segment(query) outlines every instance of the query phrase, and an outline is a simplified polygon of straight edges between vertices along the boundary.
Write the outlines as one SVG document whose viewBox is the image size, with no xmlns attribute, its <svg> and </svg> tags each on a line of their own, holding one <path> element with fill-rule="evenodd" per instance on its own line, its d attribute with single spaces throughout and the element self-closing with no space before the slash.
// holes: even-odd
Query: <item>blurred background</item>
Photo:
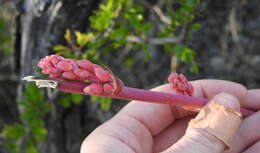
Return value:
<svg viewBox="0 0 260 153">
<path fill-rule="evenodd" d="M 37 61 L 45 56 L 52 54 L 58 54 L 67 57 L 78 59 L 88 59 L 96 63 L 107 65 L 128 86 L 148 89 L 167 82 L 167 76 L 172 71 L 182 72 L 191 80 L 207 78 L 212 79 L 223 79 L 241 83 L 249 88 L 260 88 L 260 82 L 260 15 L 260 1 L 256 0 L 138 0 L 0 0 L 0 147 L 0 153 L 78 153 L 82 142 L 87 135 L 99 125 L 109 119 L 125 105 L 128 101 L 115 100 L 99 97 L 92 97 L 58 92 L 50 89 L 38 89 L 32 84 L 27 84 L 21 81 L 21 77 L 29 75 L 39 76 L 39 72 L 36 67 Z"/>
</svg>

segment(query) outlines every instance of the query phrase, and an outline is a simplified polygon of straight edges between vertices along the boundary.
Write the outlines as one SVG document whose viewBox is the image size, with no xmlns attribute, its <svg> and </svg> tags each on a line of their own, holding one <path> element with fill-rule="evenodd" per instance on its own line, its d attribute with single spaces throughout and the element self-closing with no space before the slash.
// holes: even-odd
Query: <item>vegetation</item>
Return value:
<svg viewBox="0 0 260 153">
<path fill-rule="evenodd" d="M 131 52 L 137 52 L 142 51 L 143 58 L 145 62 L 149 62 L 153 57 L 153 51 L 151 51 L 149 46 L 159 46 L 166 52 L 173 58 L 172 69 L 176 70 L 178 63 L 185 63 L 190 65 L 190 71 L 195 73 L 198 72 L 198 65 L 195 61 L 196 52 L 186 44 L 184 40 L 192 37 L 192 33 L 200 28 L 199 24 L 193 21 L 196 16 L 196 9 L 200 0 L 182 0 L 175 2 L 168 0 L 161 3 L 160 6 L 154 6 L 144 1 L 124 0 L 104 0 L 89 19 L 90 23 L 90 27 L 87 33 L 68 29 L 64 35 L 67 44 L 59 44 L 54 46 L 53 49 L 56 54 L 75 59 L 87 59 L 99 64 L 103 64 L 100 59 L 102 54 L 113 54 L 116 50 L 123 53 L 122 62 L 126 68 L 131 69 L 135 59 L 131 56 Z M 11 153 L 17 153 L 22 150 L 31 153 L 35 153 L 39 152 L 39 146 L 45 141 L 48 132 L 45 126 L 45 118 L 53 107 L 53 103 L 46 103 L 45 93 L 29 83 L 25 91 L 23 100 L 18 102 L 19 107 L 21 107 L 20 122 L 5 127 L 2 132 L 5 139 L 5 144 Z M 84 99 L 82 95 L 59 93 L 59 98 L 58 103 L 64 107 L 70 107 L 71 103 L 79 103 Z M 9 43 L 11 38 L 2 33 L 5 25 L 0 21 L 0 47 L 8 54 L 10 51 L 8 47 L 1 47 Z M 97 97 L 92 97 L 91 101 L 100 101 L 101 109 L 108 110 L 112 99 Z M 174 9 L 168 6 L 175 6 Z"/>
</svg>

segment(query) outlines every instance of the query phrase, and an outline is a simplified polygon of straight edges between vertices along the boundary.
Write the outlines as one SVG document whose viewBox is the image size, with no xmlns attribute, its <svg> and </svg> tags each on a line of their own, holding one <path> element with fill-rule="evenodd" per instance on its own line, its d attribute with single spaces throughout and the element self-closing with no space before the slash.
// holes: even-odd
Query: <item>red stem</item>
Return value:
<svg viewBox="0 0 260 153">
<path fill-rule="evenodd" d="M 202 108 L 208 101 L 208 99 L 203 98 L 199 98 L 178 94 L 172 94 L 170 93 L 153 91 L 141 89 L 127 87 L 123 86 L 122 91 L 115 95 L 105 94 L 100 94 L 95 96 L 102 96 L 114 98 L 119 99 L 131 100 L 135 100 L 149 102 L 156 103 L 169 104 L 179 106 L 186 106 L 198 108 Z M 56 79 L 57 78 L 53 79 L 59 81 L 57 89 L 61 91 L 74 93 L 85 94 L 86 96 L 86 93 L 82 91 L 85 87 L 89 85 L 88 83 L 77 81 L 68 80 Z M 254 113 L 254 111 L 243 108 L 241 108 L 241 112 L 243 116 L 249 116 Z"/>
</svg>

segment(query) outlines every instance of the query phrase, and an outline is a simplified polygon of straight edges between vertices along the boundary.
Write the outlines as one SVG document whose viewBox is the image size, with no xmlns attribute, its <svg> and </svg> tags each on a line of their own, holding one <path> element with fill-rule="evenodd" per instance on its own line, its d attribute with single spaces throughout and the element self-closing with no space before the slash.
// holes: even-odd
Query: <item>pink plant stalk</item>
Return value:
<svg viewBox="0 0 260 153">
<path fill-rule="evenodd" d="M 104 96 L 114 98 L 131 100 L 135 100 L 158 103 L 170 104 L 180 106 L 197 108 L 201 108 L 206 104 L 208 100 L 201 98 L 191 97 L 193 93 L 193 88 L 186 78 L 186 77 L 181 74 L 173 73 L 167 78 L 172 88 L 177 91 L 178 94 L 173 94 L 169 93 L 152 91 L 146 90 L 127 87 L 123 85 L 122 81 L 113 75 L 111 71 L 101 66 L 94 64 L 87 60 L 77 60 L 67 59 L 60 56 L 55 55 L 51 55 L 41 59 L 37 66 L 42 69 L 42 73 L 49 75 L 50 79 L 57 80 L 59 83 L 57 89 L 62 91 L 76 93 L 93 95 Z M 241 107 L 241 111 L 244 116 L 248 116 L 254 113 L 253 111 L 242 108 Z"/>
</svg>

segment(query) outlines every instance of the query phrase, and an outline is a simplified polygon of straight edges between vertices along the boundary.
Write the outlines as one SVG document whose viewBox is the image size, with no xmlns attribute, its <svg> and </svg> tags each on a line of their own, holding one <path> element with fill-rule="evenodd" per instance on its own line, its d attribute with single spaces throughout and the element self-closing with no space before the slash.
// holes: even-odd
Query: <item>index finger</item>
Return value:
<svg viewBox="0 0 260 153">
<path fill-rule="evenodd" d="M 152 135 L 155 135 L 159 133 L 171 124 L 175 119 L 180 117 L 178 115 L 185 116 L 191 113 L 181 109 L 177 109 L 178 113 L 176 115 L 176 107 L 172 105 L 157 104 L 153 103 L 149 103 L 137 101 L 132 101 L 119 112 L 115 118 L 120 117 L 133 118 L 141 123 L 145 127 L 149 130 Z M 241 84 L 228 81 L 218 80 L 199 80 L 191 82 L 194 88 L 194 96 L 196 97 L 207 98 L 211 99 L 215 95 L 221 92 L 226 92 L 231 94 L 237 97 L 241 103 L 245 103 L 247 94 L 247 89 Z M 174 92 L 168 84 L 157 87 L 153 90 L 164 92 Z M 127 119 L 125 122 L 127 125 Z"/>
<path fill-rule="evenodd" d="M 241 84 L 234 82 L 222 80 L 213 80 L 207 79 L 209 80 L 201 80 L 193 81 L 191 82 L 193 87 L 194 87 L 194 91 L 193 96 L 196 97 L 204 98 L 209 99 L 213 98 L 216 95 L 222 92 L 228 93 L 236 97 L 239 101 L 242 106 L 246 103 L 247 95 L 247 88 Z"/>
<path fill-rule="evenodd" d="M 219 80 L 199 80 L 197 81 L 193 81 L 191 82 L 195 90 L 193 96 L 196 97 L 200 97 L 210 99 L 216 95 L 222 92 L 225 92 L 230 94 L 234 96 L 239 100 L 241 107 L 247 108 L 251 109 L 256 110 L 260 109 L 260 101 L 259 103 L 260 95 L 260 89 L 253 89 L 249 90 L 244 86 L 241 84 L 229 81 Z"/>
</svg>

